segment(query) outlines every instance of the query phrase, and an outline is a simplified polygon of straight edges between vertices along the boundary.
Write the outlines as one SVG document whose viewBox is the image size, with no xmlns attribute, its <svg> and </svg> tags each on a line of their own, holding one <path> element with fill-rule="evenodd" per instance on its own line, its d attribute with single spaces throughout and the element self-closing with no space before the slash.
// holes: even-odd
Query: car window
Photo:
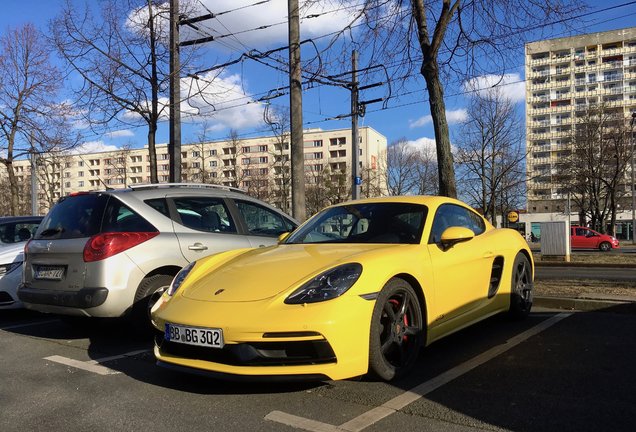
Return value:
<svg viewBox="0 0 636 432">
<path fill-rule="evenodd" d="M 35 236 L 36 239 L 64 239 L 90 237 L 100 232 L 104 209 L 109 199 L 108 194 L 85 194 L 73 195 L 61 198 L 58 202 L 49 212 L 40 225 Z"/>
<path fill-rule="evenodd" d="M 154 232 L 158 230 L 155 227 L 123 203 L 117 199 L 113 198 L 109 202 L 105 210 L 103 223 L 102 232 Z"/>
<path fill-rule="evenodd" d="M 313 217 L 310 221 L 288 238 L 284 243 L 380 243 L 403 244 L 415 244 L 419 243 L 428 208 L 422 205 L 405 203 L 367 203 L 365 204 L 349 204 L 330 208 Z"/>
<path fill-rule="evenodd" d="M 38 228 L 39 222 L 21 221 L 23 222 L 13 222 L 0 225 L 0 242 L 10 244 L 22 242 L 30 239 L 34 234 Z"/>
<path fill-rule="evenodd" d="M 209 232 L 237 233 L 236 226 L 232 219 L 223 199 L 210 197 L 182 197 L 173 199 L 179 216 L 178 222 L 187 227 L 192 229 Z"/>
<path fill-rule="evenodd" d="M 464 227 L 470 229 L 476 236 L 482 234 L 485 230 L 485 224 L 482 217 L 470 210 L 461 206 L 453 204 L 442 204 L 438 209 L 435 216 L 429 239 L 429 244 L 438 243 L 441 239 L 442 234 L 448 227 Z"/>
<path fill-rule="evenodd" d="M 155 199 L 149 199 L 144 201 L 145 203 L 154 209 L 162 214 L 167 217 L 170 217 L 169 209 L 168 207 L 167 200 L 164 198 L 159 198 Z"/>
<path fill-rule="evenodd" d="M 576 235 L 579 236 L 585 236 L 587 233 L 587 229 L 583 228 L 576 228 L 575 231 Z"/>
<path fill-rule="evenodd" d="M 295 228 L 293 224 L 278 213 L 258 204 L 250 202 L 237 200 L 236 204 L 247 226 L 250 235 L 255 235 L 275 237 L 283 233 L 291 231 Z"/>
</svg>

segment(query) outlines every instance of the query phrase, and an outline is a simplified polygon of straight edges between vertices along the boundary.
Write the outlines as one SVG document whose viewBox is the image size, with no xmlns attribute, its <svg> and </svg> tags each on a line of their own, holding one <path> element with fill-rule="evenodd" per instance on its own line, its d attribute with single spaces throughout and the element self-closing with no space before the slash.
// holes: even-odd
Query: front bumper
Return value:
<svg viewBox="0 0 636 432">
<path fill-rule="evenodd" d="M 266 377 L 285 380 L 303 377 L 310 379 L 343 379 L 365 374 L 368 369 L 368 352 L 371 318 L 374 302 L 354 295 L 346 295 L 334 300 L 306 305 L 288 305 L 272 299 L 253 302 L 241 302 L 217 303 L 192 300 L 177 296 L 171 299 L 166 295 L 153 307 L 153 324 L 157 330 L 154 352 L 159 365 L 177 367 L 190 372 L 234 377 L 233 379 L 262 379 Z M 222 329 L 225 345 L 222 349 L 192 346 L 165 341 L 163 331 L 166 322 L 190 326 Z"/>
</svg>

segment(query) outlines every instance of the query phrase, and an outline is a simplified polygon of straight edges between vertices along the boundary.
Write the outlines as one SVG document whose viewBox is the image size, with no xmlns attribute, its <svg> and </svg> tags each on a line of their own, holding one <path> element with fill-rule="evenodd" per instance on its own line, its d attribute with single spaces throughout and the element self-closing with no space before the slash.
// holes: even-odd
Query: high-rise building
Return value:
<svg viewBox="0 0 636 432">
<path fill-rule="evenodd" d="M 562 168 L 557 164 L 572 152 L 575 126 L 593 109 L 602 108 L 605 114 L 618 121 L 629 123 L 632 114 L 636 112 L 636 27 L 624 29 L 534 42 L 525 45 L 527 165 L 527 191 L 528 211 L 532 213 L 564 212 L 567 191 L 559 181 Z M 628 194 L 631 184 L 626 187 Z"/>
<path fill-rule="evenodd" d="M 264 137 L 230 139 L 182 145 L 182 182 L 195 183 L 212 183 L 239 188 L 286 211 L 290 211 L 291 189 L 291 167 L 289 136 L 262 136 Z M 148 148 L 121 148 L 117 150 L 91 153 L 53 153 L 43 154 L 38 157 L 38 212 L 43 215 L 56 200 L 71 193 L 111 188 L 115 189 L 137 184 L 151 183 Z M 304 132 L 305 179 L 308 190 L 312 186 L 331 187 L 330 193 L 343 197 L 351 197 L 351 158 L 352 146 L 350 129 L 323 130 L 311 129 Z M 387 138 L 370 127 L 361 127 L 359 131 L 359 161 L 363 183 L 361 187 L 362 196 L 374 196 L 386 194 L 386 187 L 383 179 L 381 158 L 385 157 L 387 146 Z M 169 179 L 169 157 L 167 144 L 156 146 L 158 183 L 167 183 Z M 31 168 L 29 160 L 15 160 L 13 166 L 17 181 L 25 187 L 25 193 L 31 192 L 29 185 Z M 2 172 L 0 177 L 6 179 L 6 173 Z"/>
</svg>

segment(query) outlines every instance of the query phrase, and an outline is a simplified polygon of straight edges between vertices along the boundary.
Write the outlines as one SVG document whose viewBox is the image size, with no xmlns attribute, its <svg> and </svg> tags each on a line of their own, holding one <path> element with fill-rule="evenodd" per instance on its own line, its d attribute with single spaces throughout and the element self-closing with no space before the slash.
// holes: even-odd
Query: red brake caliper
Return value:
<svg viewBox="0 0 636 432">
<path fill-rule="evenodd" d="M 390 299 L 389 302 L 393 304 L 396 308 L 397 309 L 399 309 L 399 302 L 395 299 Z M 408 317 L 406 313 L 403 318 L 403 322 L 405 326 L 408 326 Z M 403 341 L 408 341 L 408 336 L 406 335 L 403 336 Z"/>
</svg>

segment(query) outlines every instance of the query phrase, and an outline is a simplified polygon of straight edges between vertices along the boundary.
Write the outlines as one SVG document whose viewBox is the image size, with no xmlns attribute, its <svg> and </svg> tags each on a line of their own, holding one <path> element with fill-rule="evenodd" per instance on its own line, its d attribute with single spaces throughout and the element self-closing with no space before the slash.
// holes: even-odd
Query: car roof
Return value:
<svg viewBox="0 0 636 432">
<path fill-rule="evenodd" d="M 30 216 L 4 216 L 0 217 L 0 224 L 6 223 L 21 222 L 25 221 L 42 220 L 44 216 L 32 215 Z"/>
<path fill-rule="evenodd" d="M 96 193 L 103 193 L 115 195 L 127 195 L 133 193 L 139 196 L 143 199 L 153 197 L 164 196 L 168 193 L 177 195 L 181 193 L 189 195 L 214 195 L 228 197 L 248 197 L 245 191 L 237 188 L 227 186 L 212 184 L 180 183 L 160 183 L 156 184 L 146 184 L 132 185 L 123 189 L 113 189 L 97 190 L 86 192 L 80 192 L 73 195 Z"/>
<path fill-rule="evenodd" d="M 337 204 L 334 206 L 367 203 L 404 203 L 421 204 L 433 208 L 435 208 L 442 204 L 449 203 L 458 205 L 469 208 L 472 208 L 465 203 L 459 200 L 453 198 L 442 196 L 414 195 L 403 195 L 399 196 L 392 196 L 386 197 L 368 198 Z"/>
</svg>

